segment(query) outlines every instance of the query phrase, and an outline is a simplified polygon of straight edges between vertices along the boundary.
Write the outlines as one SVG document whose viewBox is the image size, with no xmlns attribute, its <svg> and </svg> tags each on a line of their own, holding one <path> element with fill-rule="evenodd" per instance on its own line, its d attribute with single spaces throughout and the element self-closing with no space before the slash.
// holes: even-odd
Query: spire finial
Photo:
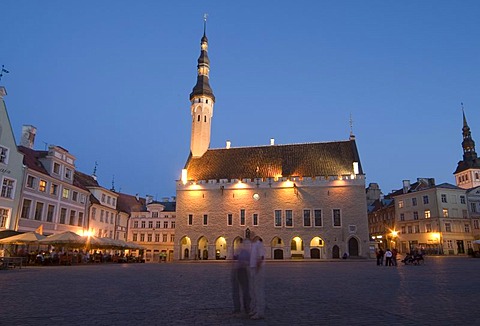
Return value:
<svg viewBox="0 0 480 326">
<path fill-rule="evenodd" d="M 114 186 L 115 181 L 115 177 L 113 174 L 112 179 L 112 188 L 110 190 L 115 192 L 115 184 Z"/>
<path fill-rule="evenodd" d="M 206 36 L 206 27 L 208 14 L 206 13 L 205 12 L 203 16 L 204 22 L 204 36 Z"/>
<path fill-rule="evenodd" d="M 97 167 L 98 165 L 97 161 L 95 161 L 93 173 L 93 174 L 91 175 L 96 176 Z"/>
<path fill-rule="evenodd" d="M 4 68 L 6 66 L 2 65 L 0 72 L 0 82 L 3 76 L 3 73 L 7 74 L 10 72 Z"/>
<path fill-rule="evenodd" d="M 352 115 L 350 112 L 350 117 L 349 121 L 350 127 L 350 140 L 356 139 L 355 138 L 353 131 L 353 120 Z"/>
</svg>

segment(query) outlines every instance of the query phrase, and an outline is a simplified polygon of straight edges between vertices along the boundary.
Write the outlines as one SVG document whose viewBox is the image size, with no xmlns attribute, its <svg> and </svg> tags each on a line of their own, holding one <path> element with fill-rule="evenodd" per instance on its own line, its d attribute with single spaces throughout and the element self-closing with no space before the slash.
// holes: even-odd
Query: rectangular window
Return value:
<svg viewBox="0 0 480 326">
<path fill-rule="evenodd" d="M 40 180 L 39 183 L 39 191 L 44 192 L 46 192 L 47 184 L 48 183 L 44 180 Z"/>
<path fill-rule="evenodd" d="M 285 223 L 286 227 L 293 227 L 293 211 L 291 210 L 286 210 L 285 213 Z"/>
<path fill-rule="evenodd" d="M 451 223 L 445 223 L 445 232 L 452 232 L 452 230 Z"/>
<path fill-rule="evenodd" d="M 407 227 L 403 226 L 401 228 L 401 234 L 405 234 L 406 232 L 406 228 Z"/>
<path fill-rule="evenodd" d="M 174 229 L 175 227 L 175 221 L 171 221 L 171 228 Z"/>
<path fill-rule="evenodd" d="M 162 240 L 163 242 L 167 242 L 167 234 L 162 234 Z"/>
<path fill-rule="evenodd" d="M 470 203 L 471 208 L 471 212 L 476 213 L 476 203 L 472 202 L 474 203 Z"/>
<path fill-rule="evenodd" d="M 414 220 L 418 220 L 419 218 L 418 211 L 414 211 L 413 214 L 413 218 Z"/>
<path fill-rule="evenodd" d="M 404 213 L 400 213 L 400 221 L 404 221 L 405 219 Z"/>
<path fill-rule="evenodd" d="M 33 189 L 35 188 L 36 178 L 30 175 L 27 176 L 26 187 L 29 188 Z"/>
<path fill-rule="evenodd" d="M 419 225 L 415 225 L 414 228 L 414 232 L 416 233 L 420 233 L 420 226 Z"/>
<path fill-rule="evenodd" d="M 79 212 L 78 219 L 78 223 L 76 224 L 80 227 L 83 226 L 83 212 Z"/>
<path fill-rule="evenodd" d="M 465 233 L 470 233 L 470 224 L 464 224 L 464 227 Z"/>
<path fill-rule="evenodd" d="M 85 202 L 86 196 L 83 194 L 81 194 L 80 197 L 80 203 L 84 204 Z"/>
<path fill-rule="evenodd" d="M 468 211 L 466 210 L 462 210 L 462 217 L 464 218 L 468 218 Z"/>
<path fill-rule="evenodd" d="M 37 202 L 36 205 L 34 217 L 35 220 L 42 220 L 42 216 L 44 204 L 40 202 Z"/>
<path fill-rule="evenodd" d="M 108 223 L 109 219 L 109 213 L 110 215 L 109 211 L 105 211 L 105 222 Z"/>
<path fill-rule="evenodd" d="M 147 234 L 147 242 L 152 242 L 152 234 L 148 233 L 150 234 Z"/>
<path fill-rule="evenodd" d="M 65 224 L 66 217 L 67 213 L 67 209 L 65 208 L 61 208 L 60 214 L 60 218 L 59 223 L 61 224 Z"/>
<path fill-rule="evenodd" d="M 168 228 L 168 221 L 164 221 L 163 226 L 163 228 Z"/>
<path fill-rule="evenodd" d="M 412 198 L 412 206 L 417 206 L 417 198 Z"/>
<path fill-rule="evenodd" d="M 193 214 L 189 214 L 188 217 L 188 225 L 193 225 Z"/>
<path fill-rule="evenodd" d="M 69 224 L 73 226 L 74 225 L 75 225 L 76 212 L 75 210 L 71 210 L 70 213 L 70 219 Z"/>
<path fill-rule="evenodd" d="M 161 228 L 161 221 L 156 221 L 156 225 L 155 223 L 157 229 L 160 228 Z"/>
<path fill-rule="evenodd" d="M 69 198 L 70 190 L 66 188 L 64 188 L 62 193 L 62 197 L 66 199 L 68 199 Z"/>
<path fill-rule="evenodd" d="M 428 195 L 424 195 L 423 198 L 423 204 L 429 204 L 429 199 Z"/>
<path fill-rule="evenodd" d="M 174 234 L 170 234 L 170 242 L 174 242 L 175 236 Z"/>
<path fill-rule="evenodd" d="M 447 240 L 447 248 L 449 249 L 453 249 L 453 240 Z"/>
<path fill-rule="evenodd" d="M 30 210 L 32 202 L 32 201 L 28 199 L 24 199 L 22 208 L 21 217 L 27 219 L 29 219 L 30 214 Z"/>
<path fill-rule="evenodd" d="M 460 203 L 462 204 L 466 204 L 466 200 L 465 196 L 461 195 L 460 198 Z"/>
<path fill-rule="evenodd" d="M 241 209 L 240 212 L 240 225 L 244 226 L 245 224 L 245 209 Z"/>
<path fill-rule="evenodd" d="M 47 215 L 46 220 L 48 222 L 53 222 L 54 211 L 55 207 L 52 205 L 48 205 L 47 211 Z"/>
<path fill-rule="evenodd" d="M 13 192 L 15 181 L 15 180 L 4 177 L 2 185 L 1 193 L 1 197 L 6 198 L 13 199 L 13 195 L 14 191 Z"/>
<path fill-rule="evenodd" d="M 426 226 L 426 232 L 432 232 L 432 227 L 430 223 L 427 223 Z"/>
<path fill-rule="evenodd" d="M 158 234 L 155 234 L 155 242 L 160 242 L 160 234 L 156 233 Z"/>
<path fill-rule="evenodd" d="M 72 170 L 68 168 L 66 168 L 65 171 L 65 178 L 67 179 L 71 179 L 72 177 Z"/>
<path fill-rule="evenodd" d="M 474 221 L 473 219 L 473 223 L 474 229 L 478 229 L 480 228 L 480 224 L 479 220 L 475 219 Z"/>
<path fill-rule="evenodd" d="M 441 202 L 443 203 L 447 203 L 447 198 L 446 194 L 441 194 Z"/>
<path fill-rule="evenodd" d="M 340 209 L 333 209 L 333 226 L 337 227 L 341 226 L 341 214 Z"/>
<path fill-rule="evenodd" d="M 105 201 L 106 196 L 107 195 L 103 194 L 101 196 L 101 202 L 104 203 Z"/>
<path fill-rule="evenodd" d="M 398 205 L 399 208 L 403 208 L 404 206 L 404 201 L 403 200 L 399 200 Z"/>
<path fill-rule="evenodd" d="M 159 217 L 159 213 L 156 211 L 154 212 L 152 212 L 152 218 L 158 218 Z"/>
<path fill-rule="evenodd" d="M 133 233 L 132 239 L 135 243 L 137 241 L 138 237 L 137 233 Z"/>
<path fill-rule="evenodd" d="M 444 208 L 442 209 L 443 217 L 448 217 L 449 215 L 448 209 Z"/>
<path fill-rule="evenodd" d="M 111 213 L 110 218 L 110 224 L 114 224 L 114 213 Z"/>
<path fill-rule="evenodd" d="M 4 228 L 6 227 L 6 223 L 9 215 L 9 209 L 1 208 L 0 209 L 0 228 Z"/>
<path fill-rule="evenodd" d="M 52 183 L 50 187 L 50 195 L 57 195 L 58 191 L 58 185 Z"/>
<path fill-rule="evenodd" d="M 138 222 L 136 219 L 133 223 L 133 228 L 138 228 Z"/>
<path fill-rule="evenodd" d="M 227 214 L 227 224 L 228 226 L 232 226 L 233 224 L 233 214 Z"/>
<path fill-rule="evenodd" d="M 321 227 L 323 226 L 322 215 L 322 211 L 319 209 L 315 209 L 314 212 L 314 226 L 317 227 Z"/>
<path fill-rule="evenodd" d="M 205 214 L 203 216 L 203 225 L 208 225 L 208 216 L 209 215 Z"/>
<path fill-rule="evenodd" d="M 253 219 L 252 223 L 254 226 L 258 226 L 258 214 L 256 213 L 253 214 Z"/>
<path fill-rule="evenodd" d="M 427 219 L 431 217 L 431 215 L 430 210 L 425 210 L 424 213 L 424 217 Z"/>
<path fill-rule="evenodd" d="M 72 193 L 72 199 L 73 201 L 77 201 L 78 199 L 78 192 L 74 191 Z"/>
<path fill-rule="evenodd" d="M 148 227 L 151 228 L 153 228 L 153 221 L 149 221 L 148 223 Z"/>
<path fill-rule="evenodd" d="M 53 168 L 53 173 L 58 174 L 60 174 L 60 164 L 56 163 L 54 163 Z"/>
<path fill-rule="evenodd" d="M 109 204 L 110 206 L 111 202 L 111 197 L 109 196 L 107 196 L 107 204 Z"/>
<path fill-rule="evenodd" d="M 142 229 L 146 228 L 146 221 L 141 221 L 141 227 Z"/>
<path fill-rule="evenodd" d="M 303 223 L 304 227 L 310 227 L 311 225 L 311 212 L 312 211 L 304 209 L 306 210 L 303 210 Z"/>
<path fill-rule="evenodd" d="M 144 242 L 145 240 L 145 234 L 141 233 L 143 234 L 140 234 L 140 242 Z"/>
<path fill-rule="evenodd" d="M 0 163 L 7 164 L 8 164 L 8 149 L 6 147 L 0 146 Z"/>
<path fill-rule="evenodd" d="M 407 226 L 407 230 L 409 230 L 407 232 L 411 234 L 412 232 L 413 234 L 413 230 L 412 226 Z"/>
<path fill-rule="evenodd" d="M 274 215 L 274 223 L 275 227 L 281 227 L 282 225 L 282 211 L 280 210 L 275 210 Z"/>
<path fill-rule="evenodd" d="M 100 222 L 104 222 L 104 214 L 105 214 L 104 210 L 100 210 Z"/>
</svg>

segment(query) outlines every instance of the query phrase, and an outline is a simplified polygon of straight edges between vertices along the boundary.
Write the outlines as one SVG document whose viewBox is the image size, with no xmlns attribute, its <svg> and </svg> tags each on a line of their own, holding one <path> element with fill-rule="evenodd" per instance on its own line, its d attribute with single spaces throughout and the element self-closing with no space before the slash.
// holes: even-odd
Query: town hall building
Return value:
<svg viewBox="0 0 480 326">
<path fill-rule="evenodd" d="M 370 253 L 365 186 L 365 178 L 353 133 L 348 140 L 297 144 L 275 144 L 274 139 L 268 146 L 232 147 L 228 141 L 226 148 L 209 149 L 215 97 L 209 82 L 210 62 L 208 56 L 208 40 L 204 29 L 198 62 L 197 81 L 190 96 L 192 120 L 190 154 L 176 186 L 177 205 L 174 256 L 176 260 L 232 259 L 235 248 L 243 239 L 261 237 L 265 245 L 267 259 L 326 259 L 339 258 L 345 255 L 349 257 L 368 257 Z"/>
</svg>

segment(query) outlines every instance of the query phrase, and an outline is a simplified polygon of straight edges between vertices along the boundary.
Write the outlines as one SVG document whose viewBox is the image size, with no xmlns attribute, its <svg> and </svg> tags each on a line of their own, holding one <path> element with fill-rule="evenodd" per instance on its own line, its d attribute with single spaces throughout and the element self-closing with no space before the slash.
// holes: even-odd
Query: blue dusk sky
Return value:
<svg viewBox="0 0 480 326">
<path fill-rule="evenodd" d="M 75 156 L 77 169 L 90 175 L 98 161 L 97 174 L 101 185 L 110 189 L 114 175 L 116 190 L 129 194 L 152 195 L 158 199 L 175 195 L 175 186 L 189 153 L 191 125 L 189 95 L 196 81 L 196 68 L 203 28 L 203 14 L 208 13 L 207 32 L 211 65 L 210 82 L 216 97 L 211 136 L 211 148 L 222 148 L 229 139 L 233 146 L 268 145 L 271 137 L 279 144 L 347 140 L 350 133 L 350 115 L 367 183 L 378 182 L 384 194 L 401 187 L 402 180 L 433 176 L 437 182 L 456 183 L 452 174 L 462 156 L 462 101 L 474 139 L 480 145 L 480 1 L 312 1 L 92 1 L 31 1 L 3 0 L 0 9 L 0 63 L 11 72 L 4 75 L 0 83 L 8 90 L 5 99 L 17 143 L 24 123 L 38 127 L 35 149 L 43 150 L 49 144 L 62 146 Z"/>
</svg>

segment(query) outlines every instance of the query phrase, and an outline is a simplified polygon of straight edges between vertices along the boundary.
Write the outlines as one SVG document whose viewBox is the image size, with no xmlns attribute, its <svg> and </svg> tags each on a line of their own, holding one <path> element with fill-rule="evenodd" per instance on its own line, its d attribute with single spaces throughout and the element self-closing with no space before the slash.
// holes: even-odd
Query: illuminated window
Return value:
<svg viewBox="0 0 480 326">
<path fill-rule="evenodd" d="M 286 210 L 285 213 L 285 223 L 286 227 L 293 227 L 293 211 L 291 210 Z"/>
<path fill-rule="evenodd" d="M 333 226 L 339 227 L 340 225 L 341 227 L 341 214 L 340 209 L 333 209 Z"/>
<path fill-rule="evenodd" d="M 303 210 L 303 221 L 304 227 L 310 227 L 311 225 L 311 211 L 309 210 Z"/>
<path fill-rule="evenodd" d="M 63 198 L 67 199 L 69 198 L 70 190 L 66 188 L 64 188 L 62 192 L 62 196 Z"/>
<path fill-rule="evenodd" d="M 398 205 L 399 208 L 403 208 L 404 206 L 404 201 L 403 200 L 399 200 Z"/>
<path fill-rule="evenodd" d="M 282 225 L 282 211 L 280 210 L 275 210 L 274 215 L 274 223 L 275 227 L 281 227 Z"/>
<path fill-rule="evenodd" d="M 430 210 L 425 210 L 424 213 L 424 217 L 427 219 L 431 217 L 430 212 Z"/>
<path fill-rule="evenodd" d="M 448 217 L 449 215 L 448 209 L 444 208 L 443 210 L 442 208 L 443 217 Z"/>
<path fill-rule="evenodd" d="M 39 191 L 44 192 L 46 191 L 47 183 L 45 180 L 40 180 L 39 185 Z"/>
<path fill-rule="evenodd" d="M 1 228 L 5 228 L 6 227 L 6 223 L 9 215 L 9 209 L 1 208 L 0 209 L 0 226 Z"/>
</svg>

